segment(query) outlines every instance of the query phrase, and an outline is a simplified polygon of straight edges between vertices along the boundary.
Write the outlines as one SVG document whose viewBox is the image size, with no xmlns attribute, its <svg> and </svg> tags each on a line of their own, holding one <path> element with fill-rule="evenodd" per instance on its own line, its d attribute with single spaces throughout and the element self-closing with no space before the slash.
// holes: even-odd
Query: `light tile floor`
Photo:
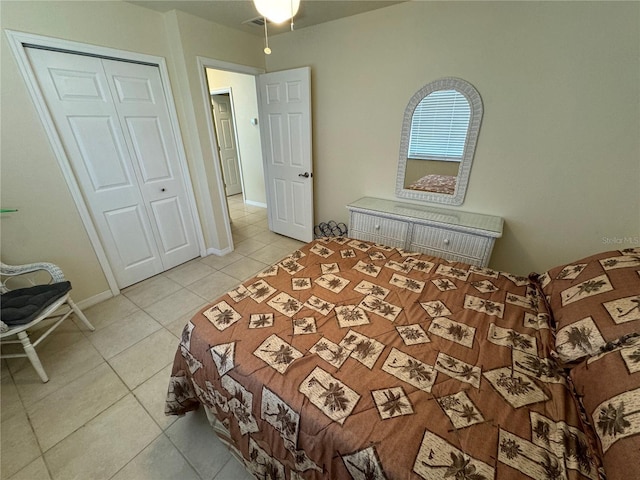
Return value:
<svg viewBox="0 0 640 480">
<path fill-rule="evenodd" d="M 113 480 L 241 480 L 252 478 L 213 433 L 202 410 L 179 417 L 165 417 L 164 402 L 173 358 L 183 326 L 197 310 L 246 279 L 300 247 L 302 243 L 268 231 L 265 209 L 243 204 L 241 195 L 228 198 L 235 251 L 222 257 L 212 256 L 196 259 L 123 290 L 120 295 L 83 311 L 97 330 L 91 333 L 68 320 L 38 347 L 38 353 L 50 378 L 44 385 L 25 358 L 2 361 L 0 411 L 1 415 L 0 478 L 8 480 L 64 480 L 68 479 Z"/>
</svg>

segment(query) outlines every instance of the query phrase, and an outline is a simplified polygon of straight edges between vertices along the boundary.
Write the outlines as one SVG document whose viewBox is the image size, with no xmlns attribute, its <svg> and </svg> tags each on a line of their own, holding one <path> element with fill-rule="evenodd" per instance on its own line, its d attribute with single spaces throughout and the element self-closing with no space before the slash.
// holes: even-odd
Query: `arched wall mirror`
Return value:
<svg viewBox="0 0 640 480">
<path fill-rule="evenodd" d="M 406 108 L 402 128 L 396 188 L 396 195 L 402 198 L 454 205 L 461 205 L 464 200 L 483 113 L 483 107 L 480 95 L 470 83 L 458 78 L 442 78 L 425 85 L 411 98 Z"/>
</svg>

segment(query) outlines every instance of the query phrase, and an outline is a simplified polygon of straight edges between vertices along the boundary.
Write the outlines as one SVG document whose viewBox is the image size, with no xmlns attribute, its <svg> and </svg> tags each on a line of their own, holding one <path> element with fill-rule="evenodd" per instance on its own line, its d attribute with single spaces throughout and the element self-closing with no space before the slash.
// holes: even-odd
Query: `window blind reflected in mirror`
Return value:
<svg viewBox="0 0 640 480">
<path fill-rule="evenodd" d="M 471 111 L 469 103 L 462 93 L 455 90 L 440 90 L 433 92 L 427 96 L 417 105 L 412 118 L 408 158 L 414 159 L 454 161 L 458 162 L 463 158 Z"/>
</svg>

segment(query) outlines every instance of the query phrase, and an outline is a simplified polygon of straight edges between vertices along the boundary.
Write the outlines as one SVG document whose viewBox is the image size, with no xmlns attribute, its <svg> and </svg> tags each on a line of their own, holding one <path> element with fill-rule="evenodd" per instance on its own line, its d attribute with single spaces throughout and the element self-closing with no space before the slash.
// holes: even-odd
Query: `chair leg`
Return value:
<svg viewBox="0 0 640 480">
<path fill-rule="evenodd" d="M 49 379 L 31 342 L 26 332 L 22 331 L 17 334 L 22 344 L 26 354 L 39 376 L 44 383 L 48 382 Z"/>
<path fill-rule="evenodd" d="M 95 331 L 95 327 L 90 323 L 82 311 L 77 306 L 72 300 L 70 297 L 68 297 L 67 302 L 73 311 L 76 315 L 85 325 L 90 331 Z"/>
</svg>

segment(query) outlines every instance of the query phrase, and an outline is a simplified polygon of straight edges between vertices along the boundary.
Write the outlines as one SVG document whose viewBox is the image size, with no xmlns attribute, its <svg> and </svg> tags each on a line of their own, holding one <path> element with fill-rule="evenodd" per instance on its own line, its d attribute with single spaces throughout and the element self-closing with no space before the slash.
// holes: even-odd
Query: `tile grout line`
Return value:
<svg viewBox="0 0 640 480">
<path fill-rule="evenodd" d="M 17 388 L 13 374 L 9 369 L 8 364 L 7 365 L 7 370 L 10 376 L 15 388 L 22 407 L 22 410 L 27 420 L 30 429 L 34 439 L 38 447 L 40 455 L 26 464 L 21 467 L 18 471 L 14 472 L 11 476 L 13 477 L 21 471 L 30 465 L 39 458 L 42 458 L 44 464 L 48 474 L 50 478 L 53 478 L 49 466 L 45 460 L 43 451 L 41 443 L 37 436 L 30 416 L 27 411 L 26 407 L 22 398 L 22 396 Z M 15 414 L 8 418 L 12 418 L 16 416 Z"/>
</svg>

